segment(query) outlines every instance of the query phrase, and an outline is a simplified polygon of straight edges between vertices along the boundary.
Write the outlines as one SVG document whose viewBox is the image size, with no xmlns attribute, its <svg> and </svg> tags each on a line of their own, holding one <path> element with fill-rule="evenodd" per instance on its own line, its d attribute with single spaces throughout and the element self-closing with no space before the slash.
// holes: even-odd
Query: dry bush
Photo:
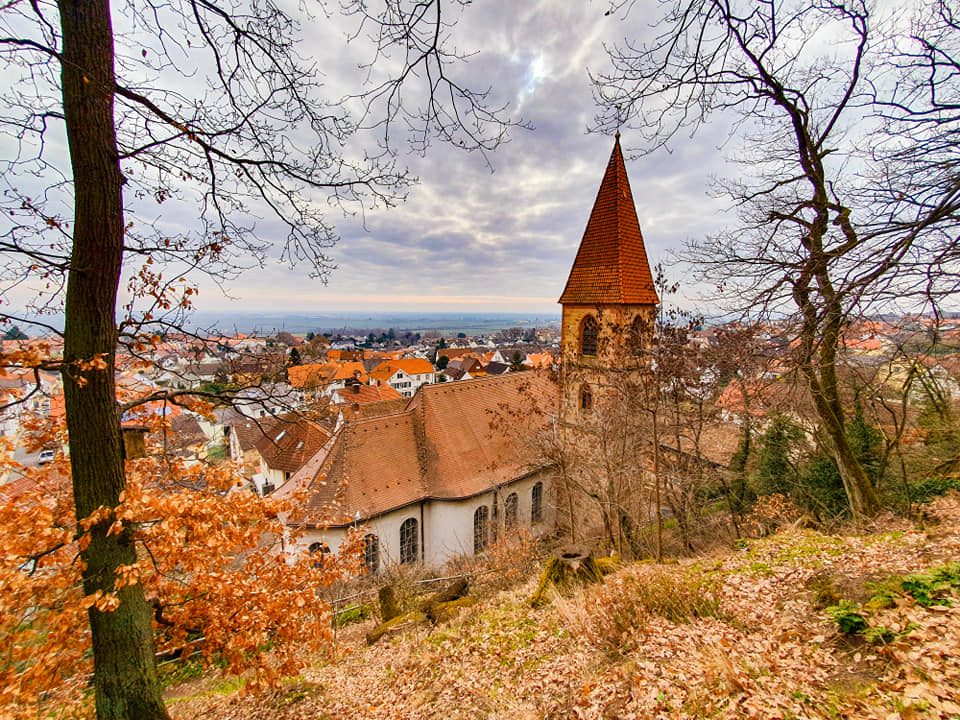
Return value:
<svg viewBox="0 0 960 720">
<path fill-rule="evenodd" d="M 633 568 L 607 578 L 605 584 L 586 587 L 567 599 L 557 596 L 554 600 L 559 613 L 572 633 L 586 638 L 591 644 L 610 655 L 623 656 L 633 649 L 635 636 L 648 630 L 650 617 L 661 617 L 675 624 L 689 622 L 698 618 L 723 616 L 717 585 L 713 579 L 703 576 L 700 572 L 678 567 L 647 566 Z"/>
<path fill-rule="evenodd" d="M 788 497 L 779 493 L 775 493 L 770 495 L 762 496 L 758 499 L 751 513 L 747 516 L 744 526 L 745 534 L 755 537 L 763 537 L 771 534 L 781 527 L 795 523 L 802 518 L 803 514 Z"/>
<path fill-rule="evenodd" d="M 524 528 L 516 528 L 506 532 L 501 532 L 498 539 L 479 555 L 458 557 L 448 563 L 445 569 L 447 575 L 470 575 L 472 584 L 491 590 L 503 589 L 526 579 L 536 571 L 540 554 L 540 540 Z"/>
</svg>

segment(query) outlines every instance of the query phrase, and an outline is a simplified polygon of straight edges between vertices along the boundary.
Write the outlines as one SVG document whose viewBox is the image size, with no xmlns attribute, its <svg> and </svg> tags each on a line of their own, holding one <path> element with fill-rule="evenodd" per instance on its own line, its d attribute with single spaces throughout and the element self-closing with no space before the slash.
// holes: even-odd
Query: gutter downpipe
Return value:
<svg viewBox="0 0 960 720">
<path fill-rule="evenodd" d="M 421 560 L 422 564 L 425 564 L 425 537 L 424 514 L 424 501 L 420 501 L 420 514 L 421 556 Z"/>
</svg>

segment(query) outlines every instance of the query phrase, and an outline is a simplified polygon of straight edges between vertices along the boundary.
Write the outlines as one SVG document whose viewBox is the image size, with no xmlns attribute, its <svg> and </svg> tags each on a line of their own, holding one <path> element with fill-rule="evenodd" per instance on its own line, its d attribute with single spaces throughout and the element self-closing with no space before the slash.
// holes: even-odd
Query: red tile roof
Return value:
<svg viewBox="0 0 960 720">
<path fill-rule="evenodd" d="M 393 377 L 397 372 L 401 370 L 409 375 L 422 374 L 427 374 L 435 372 L 433 365 L 427 360 L 420 358 L 408 358 L 410 359 L 392 360 L 385 361 L 376 367 L 370 374 L 370 378 L 376 380 L 386 381 Z"/>
<path fill-rule="evenodd" d="M 329 433 L 316 424 L 305 419 L 296 413 L 290 413 L 275 419 L 275 423 L 271 426 L 268 434 L 262 434 L 254 445 L 266 464 L 271 469 L 294 473 L 298 470 L 323 447 L 330 437 Z"/>
<path fill-rule="evenodd" d="M 380 385 L 351 385 L 336 391 L 336 404 L 351 404 L 355 403 L 364 404 L 392 400 L 402 399 L 401 394 L 388 384 Z"/>
<path fill-rule="evenodd" d="M 338 366 L 333 363 L 328 363 L 322 364 L 315 363 L 311 364 L 304 364 L 292 366 L 287 368 L 288 379 L 291 386 L 296 388 L 307 387 L 315 387 L 327 384 L 332 381 L 338 370 Z"/>
<path fill-rule="evenodd" d="M 620 146 L 618 133 L 612 153 L 564 291 L 559 300 L 560 304 L 653 304 L 658 302 Z"/>
<path fill-rule="evenodd" d="M 403 412 L 350 422 L 342 427 L 323 465 L 317 468 L 307 466 L 311 472 L 309 510 L 317 515 L 336 503 L 335 516 L 322 518 L 335 525 L 353 521 L 358 512 L 361 521 L 422 500 L 468 498 L 537 470 L 542 464 L 530 441 L 530 435 L 546 423 L 558 404 L 558 387 L 544 375 L 533 371 L 470 381 L 422 386 Z M 299 473 L 291 479 L 302 483 Z"/>
</svg>

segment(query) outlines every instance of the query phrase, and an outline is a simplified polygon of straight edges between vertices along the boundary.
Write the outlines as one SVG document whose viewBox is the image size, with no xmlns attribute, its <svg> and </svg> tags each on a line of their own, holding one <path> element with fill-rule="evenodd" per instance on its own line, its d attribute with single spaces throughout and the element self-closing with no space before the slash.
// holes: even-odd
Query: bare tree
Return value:
<svg viewBox="0 0 960 720">
<path fill-rule="evenodd" d="M 956 156 L 947 149 L 957 118 L 938 115 L 940 122 L 922 124 L 895 148 L 888 132 L 895 125 L 902 130 L 910 116 L 882 99 L 893 92 L 895 62 L 912 58 L 902 50 L 906 41 L 874 19 L 863 1 L 815 3 L 781 0 L 757 3 L 734 0 L 678 0 L 664 4 L 654 41 L 612 49 L 612 71 L 595 77 L 597 98 L 606 111 L 598 123 L 607 126 L 623 117 L 640 130 L 649 151 L 669 144 L 684 127 L 694 132 L 713 119 L 729 123 L 731 142 L 743 141 L 738 151 L 745 174 L 717 185 L 740 214 L 738 227 L 689 246 L 688 258 L 731 308 L 792 320 L 796 341 L 792 359 L 810 393 L 831 454 L 837 462 L 851 510 L 856 517 L 875 515 L 879 507 L 876 492 L 849 446 L 837 377 L 838 343 L 851 316 L 869 307 L 891 309 L 898 300 L 916 309 L 929 306 L 955 287 L 958 246 L 951 234 L 958 222 Z M 941 183 L 921 197 L 908 181 L 916 153 L 930 161 L 930 173 L 941 172 Z M 953 94 L 957 75 L 944 72 L 925 87 Z M 887 172 L 887 160 L 902 158 L 901 172 Z M 917 107 L 927 101 L 918 90 L 910 98 Z M 901 194 L 913 202 L 897 202 Z M 633 1 L 616 5 L 630 9 Z"/>
<path fill-rule="evenodd" d="M 455 82 L 453 75 L 459 56 L 448 51 L 449 25 L 440 0 L 410 3 L 388 0 L 376 14 L 360 1 L 343 3 L 346 15 L 360 20 L 358 38 L 373 34 L 375 60 L 395 55 L 376 87 L 351 98 L 322 98 L 319 67 L 301 54 L 299 22 L 275 3 L 182 0 L 125 4 L 118 15 L 106 0 L 7 3 L 0 12 L 0 52 L 10 85 L 4 94 L 5 157 L 2 164 L 5 227 L 0 232 L 4 308 L 23 303 L 25 312 L 2 311 L 0 320 L 55 330 L 44 314 L 64 310 L 62 362 L 42 361 L 62 372 L 77 518 L 117 505 L 125 486 L 123 445 L 114 381 L 117 341 L 138 345 L 161 329 L 178 326 L 194 295 L 185 273 L 200 270 L 221 281 L 261 262 L 271 245 L 255 222 L 266 217 L 270 236 L 286 236 L 279 253 L 284 260 L 304 263 L 321 278 L 332 268 L 326 252 L 336 239 L 323 204 L 364 208 L 399 201 L 410 179 L 391 154 L 395 126 L 400 122 L 421 150 L 435 136 L 467 149 L 488 151 L 503 141 L 510 122 L 480 94 Z M 109 612 L 91 608 L 97 714 L 102 718 L 167 718 L 155 671 L 149 607 L 138 584 L 119 589 L 119 607 Z M 118 568 L 137 562 L 129 528 L 109 530 L 115 519 L 108 513 L 90 527 L 90 543 L 81 551 L 85 592 L 113 592 Z M 383 131 L 373 151 L 363 152 L 357 132 L 368 124 Z M 128 304 L 117 307 L 123 269 L 131 270 Z M 348 109 L 359 101 L 361 114 L 354 120 Z M 65 135 L 69 157 L 59 149 Z M 26 286 L 39 289 L 25 300 Z"/>
</svg>

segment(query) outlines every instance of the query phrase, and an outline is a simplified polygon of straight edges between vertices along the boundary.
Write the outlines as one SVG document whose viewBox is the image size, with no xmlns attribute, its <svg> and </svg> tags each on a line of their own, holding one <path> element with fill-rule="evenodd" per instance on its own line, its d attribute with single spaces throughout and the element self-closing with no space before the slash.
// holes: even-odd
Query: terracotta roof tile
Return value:
<svg viewBox="0 0 960 720">
<path fill-rule="evenodd" d="M 547 422 L 546 412 L 555 411 L 559 399 L 557 386 L 541 373 L 528 372 L 470 381 L 422 386 L 403 412 L 374 418 L 356 420 L 343 425 L 324 463 L 311 474 L 309 509 L 316 514 L 336 503 L 337 511 L 332 523 L 352 521 L 358 512 L 362 521 L 412 503 L 433 498 L 453 499 L 470 497 L 538 469 L 538 459 L 527 440 L 527 435 Z"/>
<path fill-rule="evenodd" d="M 409 358 L 407 359 L 393 360 L 393 359 L 385 361 L 376 367 L 370 374 L 371 379 L 384 381 L 388 380 L 401 370 L 409 375 L 434 373 L 435 369 L 429 361 L 421 358 Z"/>
<path fill-rule="evenodd" d="M 611 156 L 565 288 L 559 302 L 563 304 L 653 304 L 658 302 L 620 146 L 618 133 Z"/>
<path fill-rule="evenodd" d="M 337 519 L 349 521 L 359 512 L 362 518 L 368 518 L 425 497 L 426 491 L 421 475 L 413 413 L 403 412 L 396 414 L 348 423 L 341 430 L 332 450 L 310 485 L 309 511 L 322 512 L 333 504 L 338 504 L 335 516 L 328 518 L 336 524 Z"/>
<path fill-rule="evenodd" d="M 323 447 L 330 437 L 329 433 L 314 423 L 304 419 L 294 412 L 277 418 L 267 434 L 262 434 L 254 445 L 269 468 L 292 473 L 298 470 Z"/>
<path fill-rule="evenodd" d="M 267 416 L 258 420 L 245 417 L 230 423 L 231 432 L 235 434 L 240 447 L 243 452 L 250 450 L 255 449 L 258 441 L 269 435 L 277 421 L 273 416 Z"/>
<path fill-rule="evenodd" d="M 336 374 L 339 365 L 332 363 L 326 363 L 322 364 L 314 363 L 312 364 L 304 364 L 291 366 L 287 368 L 287 374 L 290 385 L 295 388 L 308 387 L 316 387 L 330 382 Z"/>
<path fill-rule="evenodd" d="M 354 404 L 346 404 L 338 406 L 342 408 L 344 419 L 350 421 L 357 419 L 379 417 L 384 415 L 400 413 L 404 411 L 410 401 L 408 398 L 400 396 L 396 399 L 356 405 Z"/>
<path fill-rule="evenodd" d="M 350 385 L 336 391 L 336 403 L 349 405 L 355 403 L 364 404 L 395 400 L 405 400 L 400 393 L 387 384 L 379 385 Z"/>
</svg>

